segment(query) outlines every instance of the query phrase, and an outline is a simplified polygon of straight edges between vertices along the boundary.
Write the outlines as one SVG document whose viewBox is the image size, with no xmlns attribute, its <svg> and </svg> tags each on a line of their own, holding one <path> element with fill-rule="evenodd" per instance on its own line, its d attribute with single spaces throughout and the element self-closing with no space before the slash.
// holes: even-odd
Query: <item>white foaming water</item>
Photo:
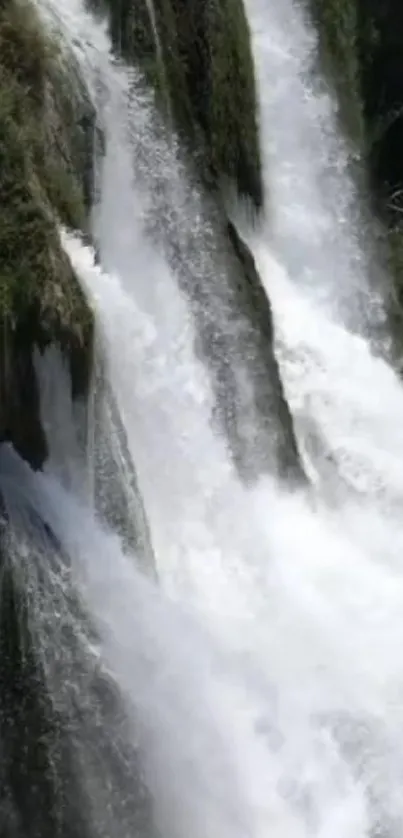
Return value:
<svg viewBox="0 0 403 838">
<path fill-rule="evenodd" d="M 403 486 L 400 464 L 403 453 L 403 430 L 401 420 L 403 412 L 403 394 L 397 374 L 383 359 L 373 354 L 367 342 L 325 315 L 304 287 L 296 287 L 262 242 L 255 242 L 255 252 L 263 280 L 270 294 L 275 315 L 277 353 L 288 398 L 295 421 L 297 434 L 307 457 L 308 468 L 323 470 L 326 477 L 344 481 L 343 496 L 348 485 L 359 496 L 386 512 L 400 514 Z M 347 493 L 347 498 L 350 503 L 353 495 Z"/>
<path fill-rule="evenodd" d="M 402 528 L 395 510 L 403 494 L 398 464 L 402 441 L 398 418 L 403 412 L 403 397 L 397 379 L 385 363 L 372 357 L 367 344 L 337 323 L 332 302 L 348 298 L 353 279 L 366 296 L 364 260 L 350 225 L 351 190 L 345 175 L 346 157 L 331 128 L 324 134 L 317 122 L 321 105 L 331 126 L 328 95 L 314 100 L 298 74 L 310 40 L 298 11 L 285 4 L 251 5 L 253 27 L 263 13 L 266 25 L 256 40 L 259 72 L 267 71 L 266 88 L 274 97 L 264 102 L 274 214 L 271 252 L 264 241 L 255 242 L 255 252 L 274 308 L 278 350 L 290 402 L 319 497 L 287 496 L 267 479 L 248 492 L 237 484 L 222 442 L 212 435 L 209 424 L 212 399 L 206 372 L 193 356 L 193 330 L 186 305 L 163 255 L 149 244 L 143 232 L 151 198 L 140 179 L 131 183 L 131 160 L 125 134 L 131 79 L 111 63 L 107 38 L 74 0 L 69 0 L 60 13 L 87 71 L 94 90 L 97 75 L 110 95 L 104 115 L 109 142 L 98 227 L 109 274 L 94 265 L 92 253 L 67 234 L 64 243 L 94 306 L 105 347 L 111 381 L 122 414 L 147 511 L 160 574 L 159 592 L 137 573 L 134 558 L 123 554 L 117 541 L 50 476 L 33 476 L 30 495 L 70 556 L 84 598 L 100 628 L 103 654 L 125 696 L 135 735 L 140 731 L 147 775 L 161 832 L 170 836 L 277 838 L 400 838 L 403 821 L 403 671 L 398 661 L 403 638 Z M 333 481 L 337 489 L 337 506 L 329 510 L 320 499 L 320 490 Z M 138 106 L 138 131 L 148 138 L 149 105 Z M 342 167 L 322 179 L 331 159 Z M 325 472 L 323 450 L 333 458 Z M 324 286 L 325 308 L 319 291 Z"/>
<path fill-rule="evenodd" d="M 337 103 L 330 90 L 313 75 L 317 38 L 306 22 L 302 4 L 288 2 L 271 4 L 269 11 L 266 0 L 248 0 L 261 102 L 263 156 L 272 199 L 270 229 L 252 239 L 254 253 L 275 315 L 276 349 L 299 440 L 309 472 L 316 478 L 320 474 L 337 489 L 339 499 L 348 487 L 357 495 L 364 495 L 388 514 L 399 511 L 403 487 L 399 465 L 403 444 L 401 422 L 403 395 L 396 374 L 382 358 L 374 357 L 369 342 L 359 336 L 366 324 L 374 327 L 384 319 L 380 297 L 369 289 L 368 270 L 373 253 L 364 251 L 360 205 L 350 173 L 351 150 L 337 131 Z M 383 277 L 385 287 L 389 280 Z"/>
</svg>

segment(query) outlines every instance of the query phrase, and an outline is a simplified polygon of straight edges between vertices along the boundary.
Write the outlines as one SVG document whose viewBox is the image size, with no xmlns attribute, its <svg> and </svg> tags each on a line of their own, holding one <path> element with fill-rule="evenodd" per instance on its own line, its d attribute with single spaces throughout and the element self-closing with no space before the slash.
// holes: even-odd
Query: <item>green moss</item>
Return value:
<svg viewBox="0 0 403 838">
<path fill-rule="evenodd" d="M 35 8 L 29 0 L 9 0 L 0 7 L 0 440 L 5 435 L 33 465 L 40 466 L 46 454 L 46 446 L 39 416 L 39 402 L 32 362 L 33 345 L 43 347 L 51 342 L 58 343 L 69 360 L 73 378 L 73 391 L 84 393 L 88 385 L 93 329 L 92 316 L 71 265 L 61 245 L 59 233 L 60 222 L 75 228 L 85 228 L 88 208 L 85 198 L 85 165 L 92 165 L 92 147 L 85 143 L 85 133 L 80 126 L 78 101 L 85 115 L 87 105 L 70 69 L 66 68 L 57 43 L 49 42 Z"/>
<path fill-rule="evenodd" d="M 55 97 L 54 82 L 60 72 L 58 47 L 48 41 L 34 8 L 30 3 L 9 1 L 0 11 L 0 180 L 1 202 L 0 251 L 0 299 L 1 311 L 17 320 L 23 309 L 31 306 L 34 299 L 39 299 L 41 311 L 51 311 L 52 300 L 55 306 L 54 316 L 65 324 L 78 302 L 81 315 L 85 308 L 76 282 L 62 252 L 57 231 L 55 212 L 63 222 L 73 227 L 82 227 L 86 217 L 82 185 L 64 157 L 58 157 L 57 149 L 49 138 L 49 124 L 55 116 L 49 105 L 50 96 Z"/>
<path fill-rule="evenodd" d="M 263 195 L 254 69 L 249 28 L 242 0 L 197 0 L 191 5 L 179 0 L 156 0 L 156 8 L 160 10 L 159 21 L 165 20 L 165 29 L 161 31 L 161 41 L 165 48 L 165 58 L 172 108 L 177 117 L 177 125 L 198 142 L 203 138 L 207 151 L 207 161 L 215 179 L 232 182 L 241 195 L 249 197 L 258 208 L 263 204 Z"/>
<path fill-rule="evenodd" d="M 3 123 L 12 120 L 15 126 L 19 145 L 23 150 L 27 168 L 35 174 L 43 191 L 43 196 L 58 214 L 63 222 L 80 230 L 85 223 L 86 210 L 82 185 L 79 176 L 67 154 L 62 154 L 60 144 L 63 138 L 54 143 L 49 135 L 54 130 L 61 131 L 55 104 L 66 111 L 66 104 L 74 98 L 71 91 L 72 82 L 61 70 L 60 52 L 57 44 L 47 38 L 34 6 L 27 0 L 10 0 L 0 12 L 0 118 Z M 67 105 L 67 111 L 64 115 L 64 132 L 69 133 L 71 124 L 75 123 L 72 107 Z"/>
<path fill-rule="evenodd" d="M 0 306 L 3 317 L 8 316 L 15 325 L 22 316 L 35 305 L 38 309 L 42 333 L 50 338 L 56 328 L 69 328 L 79 341 L 83 338 L 83 329 L 89 326 L 90 317 L 82 295 L 70 265 L 61 248 L 53 216 L 43 204 L 41 191 L 30 167 L 30 162 L 18 141 L 18 132 L 12 122 L 8 124 L 0 121 L 0 162 L 2 203 L 0 233 Z"/>
<path fill-rule="evenodd" d="M 40 107 L 43 98 L 49 61 L 53 60 L 54 48 L 44 35 L 33 6 L 28 3 L 9 1 L 2 6 L 0 21 L 0 53 L 2 70 L 7 73 L 20 90 L 29 100 L 29 104 L 34 104 Z"/>
</svg>

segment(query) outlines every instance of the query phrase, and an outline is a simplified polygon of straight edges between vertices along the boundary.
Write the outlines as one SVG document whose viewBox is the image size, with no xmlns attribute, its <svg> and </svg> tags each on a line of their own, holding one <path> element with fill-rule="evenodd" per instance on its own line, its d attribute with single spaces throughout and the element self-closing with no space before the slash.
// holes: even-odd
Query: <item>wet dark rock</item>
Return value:
<svg viewBox="0 0 403 838">
<path fill-rule="evenodd" d="M 227 227 L 229 239 L 243 268 L 242 279 L 238 286 L 237 302 L 241 311 L 245 313 L 249 321 L 253 325 L 251 361 L 249 372 L 250 379 L 254 386 L 257 412 L 262 422 L 263 438 L 260 444 L 260 465 L 269 472 L 275 470 L 280 477 L 292 482 L 304 482 L 305 478 L 301 464 L 293 426 L 293 422 L 285 396 L 280 374 L 273 346 L 273 323 L 270 302 L 257 269 L 252 253 L 232 222 L 228 221 Z M 256 461 L 252 473 L 257 471 Z"/>
</svg>

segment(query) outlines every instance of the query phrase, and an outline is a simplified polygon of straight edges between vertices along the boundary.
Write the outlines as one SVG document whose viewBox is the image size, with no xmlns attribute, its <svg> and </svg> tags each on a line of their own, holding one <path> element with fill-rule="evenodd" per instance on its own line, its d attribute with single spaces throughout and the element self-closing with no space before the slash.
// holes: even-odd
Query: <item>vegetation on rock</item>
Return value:
<svg viewBox="0 0 403 838">
<path fill-rule="evenodd" d="M 89 353 L 92 337 L 92 318 L 72 268 L 61 246 L 58 230 L 59 221 L 81 230 L 85 228 L 90 189 L 92 145 L 90 150 L 87 136 L 93 122 L 91 107 L 82 90 L 78 90 L 69 74 L 63 71 L 57 44 L 48 40 L 33 4 L 27 0 L 9 0 L 0 6 L 0 188 L 1 210 L 0 243 L 0 437 L 10 438 L 22 454 L 35 466 L 40 465 L 45 455 L 45 445 L 38 414 L 38 399 L 32 365 L 32 349 L 36 343 L 40 348 L 52 341 L 58 342 L 72 362 L 73 385 L 77 391 L 85 387 L 90 361 Z M 77 124 L 77 100 L 82 112 Z"/>
</svg>

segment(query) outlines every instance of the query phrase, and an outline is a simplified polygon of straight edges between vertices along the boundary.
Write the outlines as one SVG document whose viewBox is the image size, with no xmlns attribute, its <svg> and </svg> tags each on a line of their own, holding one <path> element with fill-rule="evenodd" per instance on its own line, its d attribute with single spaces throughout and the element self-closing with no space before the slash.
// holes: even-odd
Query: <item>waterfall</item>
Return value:
<svg viewBox="0 0 403 838">
<path fill-rule="evenodd" d="M 35 359 L 50 457 L 42 473 L 34 473 L 7 444 L 0 445 L 1 548 L 6 558 L 0 584 L 12 576 L 17 590 L 27 592 L 19 612 L 28 644 L 34 647 L 57 734 L 51 773 L 60 806 L 54 821 L 61 836 L 199 838 L 400 838 L 403 821 L 403 674 L 399 662 L 403 637 L 402 502 L 403 393 L 399 379 L 370 334 L 385 324 L 382 295 L 369 277 L 370 230 L 359 236 L 361 212 L 352 177 L 348 144 L 339 137 L 332 94 L 313 74 L 314 39 L 298 3 L 248 0 L 261 100 L 262 137 L 271 218 L 248 236 L 274 313 L 276 350 L 310 486 L 288 489 L 265 467 L 252 483 L 241 482 L 222 429 L 213 422 L 217 396 L 211 361 L 199 348 L 204 315 L 220 335 L 230 332 L 239 427 L 258 461 L 262 437 L 251 393 L 250 362 L 242 356 L 243 324 L 233 318 L 225 259 L 202 197 L 183 162 L 174 136 L 168 142 L 137 73 L 112 57 L 106 26 L 87 14 L 79 0 L 47 0 L 39 5 L 49 26 L 58 29 L 74 50 L 107 139 L 93 223 L 99 257 L 74 234 L 62 229 L 61 238 L 95 313 L 105 399 L 89 418 L 88 439 L 83 446 L 67 373 L 54 347 Z M 29 821 L 47 816 L 36 812 L 35 790 L 28 789 L 20 834 L 29 835 Z M 207 313 L 197 307 L 188 286 L 204 287 Z M 98 447 L 108 450 L 106 470 Z M 152 559 L 157 573 L 143 573 Z M 70 833 L 62 819 L 71 811 Z M 7 613 L 0 615 L 0 638 Z"/>
<path fill-rule="evenodd" d="M 403 441 L 400 425 L 401 391 L 395 373 L 384 360 L 390 350 L 382 292 L 389 287 L 365 225 L 367 218 L 350 170 L 353 151 L 337 131 L 337 101 L 329 88 L 314 75 L 316 36 L 307 26 L 302 5 L 289 2 L 271 5 L 269 14 L 266 0 L 248 0 L 260 87 L 264 159 L 271 196 L 270 227 L 252 241 L 259 269 L 274 310 L 276 327 L 276 349 L 307 473 L 317 479 L 322 474 L 321 489 L 340 501 L 369 495 L 389 515 L 392 509 L 398 514 L 402 489 L 398 457 Z M 375 274 L 377 286 L 368 279 L 371 271 Z"/>
<path fill-rule="evenodd" d="M 373 337 L 378 330 L 385 341 L 383 297 L 388 284 L 373 239 L 376 228 L 369 218 L 352 177 L 359 152 L 340 132 L 338 126 L 338 103 L 328 84 L 317 73 L 317 35 L 307 23 L 307 3 L 289 1 L 272 3 L 267 0 L 248 0 L 247 5 L 252 30 L 261 104 L 262 149 L 271 203 L 269 241 L 272 252 L 284 266 L 289 276 L 307 289 L 327 315 L 341 321 L 351 329 Z"/>
</svg>

